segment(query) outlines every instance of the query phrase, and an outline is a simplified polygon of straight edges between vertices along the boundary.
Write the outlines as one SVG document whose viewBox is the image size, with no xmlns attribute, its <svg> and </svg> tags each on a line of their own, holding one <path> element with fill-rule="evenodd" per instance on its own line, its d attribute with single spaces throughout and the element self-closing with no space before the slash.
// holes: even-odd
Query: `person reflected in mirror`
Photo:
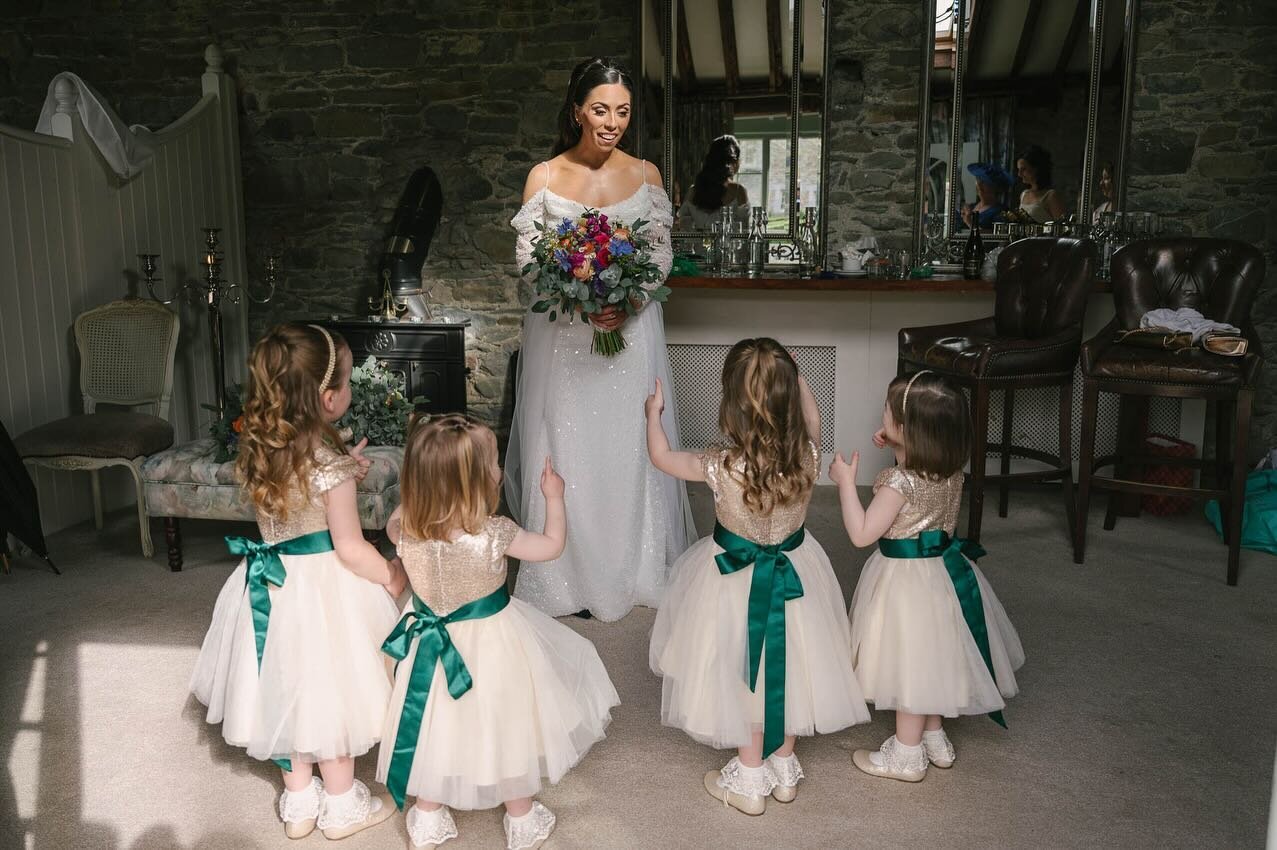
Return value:
<svg viewBox="0 0 1277 850">
<path fill-rule="evenodd" d="M 744 220 L 749 208 L 749 199 L 747 189 L 735 180 L 740 164 L 740 144 L 734 135 L 722 135 L 711 142 L 687 199 L 678 210 L 678 225 L 680 229 L 710 230 L 713 223 L 719 220 L 721 208 L 727 207 L 732 211 L 733 221 Z"/>
<path fill-rule="evenodd" d="M 1032 221 L 1041 224 L 1051 221 L 1059 221 L 1067 218 L 1067 210 L 1063 200 L 1053 187 L 1052 178 L 1052 158 L 1048 151 L 1037 145 L 1032 145 L 1016 159 L 1016 170 L 1019 180 L 1025 187 L 1020 198 L 1020 208 Z"/>
<path fill-rule="evenodd" d="M 977 222 L 976 226 L 983 230 L 991 230 L 994 223 L 1001 220 L 1006 209 L 1004 201 L 1006 193 L 1014 181 L 1003 167 L 995 163 L 972 163 L 967 166 L 968 172 L 976 178 L 977 203 L 964 205 L 961 213 L 964 226 L 970 229 L 973 220 Z"/>
<path fill-rule="evenodd" d="M 1103 215 L 1107 213 L 1116 212 L 1115 181 L 1115 170 L 1112 162 L 1105 162 L 1101 165 L 1099 185 L 1100 193 L 1103 201 L 1093 209 L 1092 225 L 1095 226 L 1099 224 Z"/>
</svg>

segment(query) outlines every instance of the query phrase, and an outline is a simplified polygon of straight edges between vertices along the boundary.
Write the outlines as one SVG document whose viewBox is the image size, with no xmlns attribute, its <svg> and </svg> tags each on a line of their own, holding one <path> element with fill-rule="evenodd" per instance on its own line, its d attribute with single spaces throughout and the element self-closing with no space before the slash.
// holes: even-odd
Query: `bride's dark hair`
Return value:
<svg viewBox="0 0 1277 850">
<path fill-rule="evenodd" d="M 556 156 L 575 146 L 581 137 L 581 129 L 575 118 L 575 108 L 583 105 L 586 97 L 591 90 L 600 85 L 622 84 L 633 97 L 634 89 L 630 75 L 624 67 L 610 57 L 594 57 L 578 64 L 572 72 L 564 102 L 558 117 L 558 138 L 553 147 L 551 156 Z"/>
<path fill-rule="evenodd" d="M 704 211 L 715 211 L 721 208 L 726 190 L 726 181 L 734 174 L 734 167 L 739 165 L 741 152 L 738 140 L 732 135 L 723 135 L 714 139 L 708 149 L 699 172 L 695 177 L 692 194 L 692 203 Z"/>
</svg>

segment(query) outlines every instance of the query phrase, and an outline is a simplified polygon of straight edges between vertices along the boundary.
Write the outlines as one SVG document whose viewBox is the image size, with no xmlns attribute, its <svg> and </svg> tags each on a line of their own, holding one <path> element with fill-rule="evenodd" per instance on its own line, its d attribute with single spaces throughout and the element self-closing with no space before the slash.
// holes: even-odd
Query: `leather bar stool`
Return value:
<svg viewBox="0 0 1277 850">
<path fill-rule="evenodd" d="M 1247 438 L 1256 383 L 1263 359 L 1260 342 L 1250 321 L 1251 306 L 1264 279 L 1265 261 L 1259 250 L 1249 244 L 1228 240 L 1177 237 L 1133 242 L 1113 255 L 1111 266 L 1117 318 L 1081 348 L 1084 391 L 1077 521 L 1074 545 L 1074 562 L 1084 561 L 1090 492 L 1094 489 L 1113 493 L 1104 527 L 1111 530 L 1116 520 L 1116 494 L 1187 494 L 1219 498 L 1228 550 L 1227 584 L 1237 584 L 1241 525 L 1247 466 Z M 1138 412 L 1150 397 L 1208 400 L 1215 405 L 1215 461 L 1143 456 L 1139 451 Z M 1249 343 L 1247 353 L 1239 358 L 1217 355 L 1196 347 L 1181 351 L 1161 350 L 1114 341 L 1120 331 L 1138 328 L 1143 315 L 1152 309 L 1192 307 L 1208 318 L 1239 327 Z M 1124 410 L 1116 456 L 1095 461 L 1094 452 L 1098 396 L 1101 391 L 1120 395 Z M 1213 488 L 1147 484 L 1136 479 L 1139 468 L 1149 462 L 1189 466 L 1214 472 Z M 1113 478 L 1093 476 L 1095 469 L 1112 464 L 1116 467 Z"/>
<path fill-rule="evenodd" d="M 985 319 L 940 325 L 900 329 L 898 344 L 898 374 L 904 375 L 928 368 L 971 390 L 974 425 L 969 481 L 970 489 L 968 538 L 979 540 L 986 483 L 999 483 L 999 516 L 1007 516 L 1009 483 L 1014 480 L 1060 481 L 1069 529 L 1074 528 L 1071 428 L 1073 378 L 1082 338 L 1082 322 L 1097 263 L 1096 246 L 1088 240 L 1041 238 L 1022 239 L 1007 246 L 998 257 L 994 315 Z M 1012 431 L 1015 391 L 1043 387 L 1059 387 L 1059 454 L 1013 444 Z M 991 391 L 1004 392 L 1002 440 L 995 448 L 1002 454 L 999 473 L 986 474 L 988 421 Z M 1011 473 L 1011 458 L 1020 457 L 1044 463 L 1047 468 Z"/>
</svg>

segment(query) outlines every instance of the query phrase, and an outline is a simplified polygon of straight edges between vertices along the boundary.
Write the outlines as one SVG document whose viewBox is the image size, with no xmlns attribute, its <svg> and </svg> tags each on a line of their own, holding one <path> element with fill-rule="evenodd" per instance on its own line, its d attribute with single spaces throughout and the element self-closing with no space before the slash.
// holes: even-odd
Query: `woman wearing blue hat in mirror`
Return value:
<svg viewBox="0 0 1277 850">
<path fill-rule="evenodd" d="M 1003 202 L 1005 194 L 1012 184 L 1012 177 L 997 163 L 972 163 L 967 166 L 967 170 L 975 177 L 978 201 L 975 205 L 967 204 L 962 207 L 962 218 L 966 227 L 971 227 L 973 218 L 981 229 L 991 229 L 994 223 L 1000 219 L 1007 206 Z"/>
</svg>

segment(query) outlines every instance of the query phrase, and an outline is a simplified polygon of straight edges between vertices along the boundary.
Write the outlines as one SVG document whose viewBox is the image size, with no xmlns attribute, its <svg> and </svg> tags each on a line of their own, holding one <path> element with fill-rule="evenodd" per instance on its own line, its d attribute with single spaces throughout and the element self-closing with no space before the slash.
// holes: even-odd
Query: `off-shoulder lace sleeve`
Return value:
<svg viewBox="0 0 1277 850">
<path fill-rule="evenodd" d="M 510 222 L 516 233 L 515 257 L 516 261 L 516 270 L 520 275 L 525 265 L 532 261 L 533 243 L 539 234 L 534 224 L 543 220 L 544 202 L 544 191 L 538 191 L 521 208 Z"/>
<path fill-rule="evenodd" d="M 652 236 L 652 243 L 651 253 L 653 262 L 661 269 L 662 281 L 644 284 L 644 289 L 654 289 L 662 285 L 672 266 L 673 256 L 671 234 L 673 223 L 673 211 L 671 202 L 662 187 L 645 183 L 651 203 L 649 228 Z"/>
</svg>

